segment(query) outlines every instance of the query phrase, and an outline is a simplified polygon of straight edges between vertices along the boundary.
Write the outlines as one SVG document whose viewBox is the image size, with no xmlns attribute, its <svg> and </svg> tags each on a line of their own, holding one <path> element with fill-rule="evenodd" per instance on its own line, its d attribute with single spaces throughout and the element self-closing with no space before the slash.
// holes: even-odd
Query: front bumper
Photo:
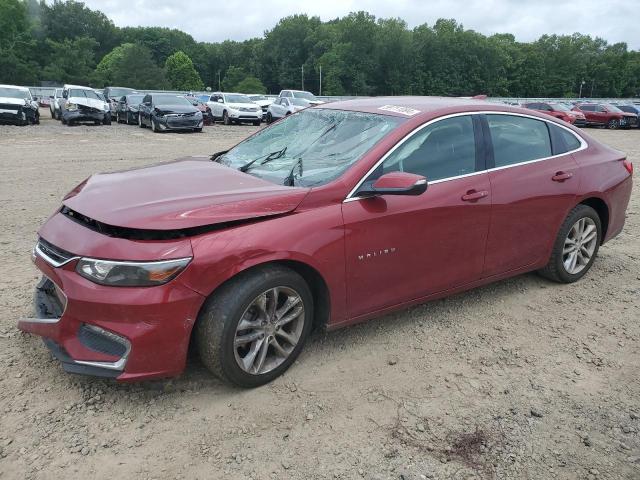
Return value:
<svg viewBox="0 0 640 480">
<path fill-rule="evenodd" d="M 249 121 L 253 122 L 258 121 L 262 121 L 263 115 L 262 110 L 257 111 L 249 112 L 230 110 L 229 113 L 229 118 L 238 121 Z"/>
<path fill-rule="evenodd" d="M 20 330 L 44 337 L 47 346 L 67 372 L 114 378 L 120 381 L 134 381 L 175 376 L 184 369 L 191 331 L 204 297 L 183 285 L 176 279 L 164 285 L 153 287 L 108 287 L 95 284 L 75 273 L 76 258 L 58 267 L 52 265 L 36 252 L 33 261 L 45 276 L 36 288 L 35 301 L 36 318 L 24 319 L 17 322 Z"/>
<path fill-rule="evenodd" d="M 110 118 L 110 112 L 100 111 L 78 110 L 68 111 L 70 110 L 65 110 L 61 113 L 63 117 L 66 122 L 72 121 L 70 122 L 92 121 L 90 122 L 102 121 L 106 119 Z"/>
<path fill-rule="evenodd" d="M 202 116 L 190 116 L 174 115 L 176 116 L 168 115 L 156 116 L 154 117 L 158 124 L 161 130 L 191 130 L 203 127 L 204 121 Z"/>
<path fill-rule="evenodd" d="M 23 125 L 28 123 L 29 120 L 34 121 L 35 119 L 35 112 L 32 108 L 27 108 L 17 105 L 0 105 L 0 123 L 7 124 Z"/>
</svg>

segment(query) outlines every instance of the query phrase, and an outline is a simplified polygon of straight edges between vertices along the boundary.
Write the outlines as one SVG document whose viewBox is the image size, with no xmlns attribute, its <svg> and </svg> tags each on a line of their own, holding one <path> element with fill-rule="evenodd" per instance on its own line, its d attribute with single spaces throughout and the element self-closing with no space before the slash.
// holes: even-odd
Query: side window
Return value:
<svg viewBox="0 0 640 480">
<path fill-rule="evenodd" d="M 394 171 L 402 171 L 421 175 L 431 181 L 458 176 L 475 172 L 476 154 L 473 124 L 471 116 L 459 116 L 438 121 L 417 132 L 386 158 L 381 167 L 377 172 L 378 175 Z"/>
<path fill-rule="evenodd" d="M 594 110 L 592 106 L 588 105 L 579 105 L 578 108 L 583 111 L 592 111 Z"/>
<path fill-rule="evenodd" d="M 146 95 L 143 99 L 143 103 L 147 104 L 146 103 L 151 101 L 151 97 L 150 95 Z"/>
<path fill-rule="evenodd" d="M 506 115 L 489 114 L 487 117 L 494 153 L 495 167 L 501 167 L 552 156 L 551 142 L 546 122 L 525 117 Z"/>
<path fill-rule="evenodd" d="M 286 91 L 283 93 L 283 97 L 290 97 L 292 96 L 292 92 L 288 91 Z"/>
<path fill-rule="evenodd" d="M 553 140 L 553 151 L 554 155 L 570 152 L 576 150 L 581 147 L 581 143 L 577 137 L 566 129 L 550 123 L 548 124 Z"/>
</svg>

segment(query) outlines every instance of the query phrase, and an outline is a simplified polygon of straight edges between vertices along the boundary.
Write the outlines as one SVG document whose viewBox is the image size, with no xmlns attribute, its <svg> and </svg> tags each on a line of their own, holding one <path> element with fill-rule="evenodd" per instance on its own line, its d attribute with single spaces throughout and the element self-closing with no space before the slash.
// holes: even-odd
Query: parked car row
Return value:
<svg viewBox="0 0 640 480">
<path fill-rule="evenodd" d="M 596 126 L 605 127 L 610 129 L 625 128 L 640 128 L 640 123 L 638 117 L 640 114 L 640 106 L 630 104 L 616 105 L 609 103 L 583 102 L 566 103 L 558 102 L 528 102 L 522 104 L 523 107 L 542 112 L 565 121 L 578 127 L 591 126 Z"/>
</svg>

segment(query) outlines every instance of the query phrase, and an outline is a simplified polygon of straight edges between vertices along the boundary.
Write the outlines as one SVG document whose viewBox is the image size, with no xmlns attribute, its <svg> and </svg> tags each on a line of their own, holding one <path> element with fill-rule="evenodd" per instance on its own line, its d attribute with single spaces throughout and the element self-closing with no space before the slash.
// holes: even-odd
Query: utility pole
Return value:
<svg viewBox="0 0 640 480">
<path fill-rule="evenodd" d="M 595 81 L 595 77 L 593 80 L 592 78 L 592 82 L 590 98 L 593 98 L 593 94 Z"/>
<path fill-rule="evenodd" d="M 218 91 L 219 91 L 223 90 L 221 88 L 221 80 L 220 75 L 221 73 L 219 69 L 218 72 Z"/>
<path fill-rule="evenodd" d="M 582 98 L 581 93 L 582 95 L 582 90 L 583 86 L 585 83 L 585 81 L 583 80 L 581 80 L 579 92 L 579 98 Z"/>
<path fill-rule="evenodd" d="M 304 90 L 304 63 L 301 67 L 301 90 Z"/>
<path fill-rule="evenodd" d="M 323 66 L 319 65 L 319 96 L 323 95 L 322 94 L 322 67 Z"/>
</svg>

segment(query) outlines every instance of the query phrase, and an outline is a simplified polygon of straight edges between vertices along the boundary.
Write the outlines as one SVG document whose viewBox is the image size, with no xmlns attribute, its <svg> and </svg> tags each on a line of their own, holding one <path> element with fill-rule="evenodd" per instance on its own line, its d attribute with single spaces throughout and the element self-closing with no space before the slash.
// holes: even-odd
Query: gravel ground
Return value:
<svg viewBox="0 0 640 480">
<path fill-rule="evenodd" d="M 210 126 L 200 134 L 155 134 L 130 125 L 64 127 L 43 112 L 42 125 L 30 127 L 0 126 L 0 254 L 5 260 L 0 292 L 0 478 L 15 479 L 77 478 L 196 479 L 354 479 L 640 479 L 640 323 L 640 192 L 635 187 L 624 232 L 602 249 L 592 271 L 576 285 L 556 285 L 532 273 L 400 312 L 337 333 L 315 333 L 298 361 L 285 375 L 266 387 L 248 391 L 222 385 L 193 358 L 180 379 L 124 386 L 109 381 L 68 375 L 51 359 L 40 339 L 17 331 L 16 319 L 32 314 L 31 297 L 38 275 L 29 258 L 36 230 L 57 206 L 65 193 L 90 174 L 167 161 L 181 156 L 208 154 L 232 145 L 257 129 L 251 126 Z M 591 130 L 592 135 L 623 151 L 640 167 L 640 131 Z"/>
</svg>

